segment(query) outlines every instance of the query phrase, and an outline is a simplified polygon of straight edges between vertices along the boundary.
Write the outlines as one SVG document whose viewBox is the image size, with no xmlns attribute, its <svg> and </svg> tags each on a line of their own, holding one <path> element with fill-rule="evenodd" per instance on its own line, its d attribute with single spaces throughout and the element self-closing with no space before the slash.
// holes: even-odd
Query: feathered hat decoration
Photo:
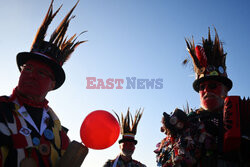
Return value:
<svg viewBox="0 0 250 167">
<path fill-rule="evenodd" d="M 137 144 L 137 140 L 135 140 L 135 136 L 137 132 L 137 127 L 140 120 L 142 116 L 143 112 L 141 109 L 137 110 L 136 111 L 134 118 L 134 120 L 128 108 L 127 112 L 125 116 L 121 113 L 121 121 L 119 117 L 116 113 L 115 113 L 118 119 L 118 121 L 120 125 L 121 130 L 122 138 L 123 139 L 119 140 L 119 144 L 126 141 L 130 141 L 135 143 L 136 144 Z"/>
<path fill-rule="evenodd" d="M 56 82 L 55 89 L 59 88 L 65 80 L 65 74 L 62 66 L 69 58 L 71 54 L 75 49 L 78 46 L 83 43 L 87 41 L 76 41 L 78 36 L 74 35 L 68 39 L 65 35 L 68 28 L 70 21 L 76 16 L 70 16 L 76 7 L 79 2 L 79 0 L 77 2 L 69 12 L 64 18 L 59 25 L 54 31 L 50 37 L 49 41 L 45 41 L 46 32 L 50 24 L 56 15 L 59 11 L 61 9 L 62 5 L 53 13 L 53 4 L 54 0 L 52 0 L 46 15 L 40 27 L 37 32 L 32 44 L 31 51 L 29 52 L 22 52 L 17 55 L 17 64 L 21 72 L 21 67 L 29 60 L 33 59 L 40 60 L 48 64 L 52 69 L 54 73 Z M 80 35 L 85 32 L 84 30 Z"/>
<path fill-rule="evenodd" d="M 192 59 L 194 71 L 196 75 L 196 79 L 193 84 L 193 88 L 198 92 L 200 83 L 207 80 L 215 80 L 223 83 L 228 89 L 228 92 L 232 87 L 232 81 L 227 77 L 226 66 L 225 61 L 226 63 L 226 53 L 224 53 L 223 46 L 219 39 L 218 33 L 217 32 L 215 28 L 214 29 L 215 33 L 215 37 L 213 41 L 211 38 L 210 32 L 210 28 L 209 27 L 208 34 L 208 39 L 206 39 L 202 38 L 202 46 L 199 45 L 195 46 L 194 41 L 194 40 L 185 39 L 187 47 L 187 49 Z M 185 60 L 184 59 L 183 64 L 185 64 L 189 61 Z"/>
</svg>

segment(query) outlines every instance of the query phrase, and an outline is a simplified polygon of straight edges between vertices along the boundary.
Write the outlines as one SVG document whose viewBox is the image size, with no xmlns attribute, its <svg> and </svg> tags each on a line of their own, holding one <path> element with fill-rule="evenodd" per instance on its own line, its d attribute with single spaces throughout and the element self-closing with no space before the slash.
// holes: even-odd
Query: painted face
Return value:
<svg viewBox="0 0 250 167">
<path fill-rule="evenodd" d="M 211 111 L 215 110 L 223 106 L 224 102 L 224 97 L 226 97 L 227 93 L 226 87 L 221 83 L 217 81 L 209 80 L 210 81 L 205 81 L 200 84 L 199 90 L 201 105 L 204 109 Z"/>
<path fill-rule="evenodd" d="M 46 64 L 42 62 L 35 60 L 29 60 L 22 68 L 22 69 L 17 88 L 20 93 L 24 95 L 36 98 L 45 98 L 46 94 L 51 90 L 54 88 L 55 83 L 54 79 L 54 75 L 50 67 Z"/>
<path fill-rule="evenodd" d="M 128 142 L 124 142 L 120 144 L 121 153 L 125 156 L 132 156 L 133 153 L 135 149 L 135 143 L 133 142 L 126 141 Z"/>
</svg>

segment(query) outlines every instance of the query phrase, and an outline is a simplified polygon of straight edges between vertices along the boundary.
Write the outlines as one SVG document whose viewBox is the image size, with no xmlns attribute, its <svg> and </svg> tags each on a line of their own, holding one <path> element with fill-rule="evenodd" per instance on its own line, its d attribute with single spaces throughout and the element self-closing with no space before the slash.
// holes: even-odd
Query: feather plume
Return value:
<svg viewBox="0 0 250 167">
<path fill-rule="evenodd" d="M 52 0 L 46 15 L 41 25 L 38 30 L 36 35 L 33 41 L 32 46 L 35 44 L 38 44 L 39 46 L 40 41 L 44 40 L 44 38 L 45 38 L 48 27 L 53 19 L 59 11 L 61 9 L 62 5 L 58 8 L 54 14 L 53 13 L 53 4 L 54 0 Z"/>
<path fill-rule="evenodd" d="M 143 110 L 140 114 L 140 110 L 142 109 L 140 109 L 136 111 L 135 117 L 133 123 L 132 121 L 132 126 L 131 130 L 133 134 L 136 134 L 137 132 L 137 127 L 140 120 L 142 116 L 143 112 Z"/>
<path fill-rule="evenodd" d="M 192 59 L 193 63 L 193 67 L 195 72 L 198 72 L 201 67 L 198 59 L 195 52 L 195 46 L 193 38 L 192 40 L 188 39 L 185 39 L 187 47 L 187 49 Z"/>
<path fill-rule="evenodd" d="M 66 28 L 66 30 L 68 26 L 71 19 L 74 18 L 74 16 L 71 18 L 70 17 L 75 8 L 79 2 L 79 0 L 77 2 L 69 12 L 64 18 L 61 22 L 60 24 L 55 30 L 52 34 L 50 40 L 50 42 L 52 42 L 56 39 L 58 35 L 62 30 Z M 64 35 L 63 33 L 62 35 Z"/>
<path fill-rule="evenodd" d="M 119 125 L 121 123 L 120 119 L 117 113 L 113 110 L 113 111 L 117 118 Z"/>
<path fill-rule="evenodd" d="M 136 135 L 137 131 L 137 127 L 140 120 L 142 116 L 143 110 L 141 113 L 141 109 L 137 110 L 135 114 L 134 119 L 132 116 L 129 110 L 129 107 L 125 116 L 124 116 L 122 112 L 121 115 L 121 122 L 120 119 L 117 113 L 115 113 L 118 119 L 120 126 L 121 130 L 121 134 L 132 134 Z"/>
<path fill-rule="evenodd" d="M 216 67 L 223 66 L 224 68 L 224 70 L 226 70 L 225 61 L 226 57 L 226 53 L 224 53 L 222 43 L 220 42 L 218 34 L 215 28 L 214 29 L 215 33 L 215 37 L 213 41 L 211 38 L 210 28 L 208 28 L 208 39 L 202 38 L 202 46 L 205 52 L 205 54 L 207 58 L 207 64 Z M 199 71 L 200 73 L 202 67 L 200 64 L 198 59 L 196 55 L 195 48 L 194 40 L 190 41 L 192 40 L 185 39 L 187 47 L 187 49 L 193 61 L 193 67 L 195 72 L 199 74 Z M 183 62 L 184 66 L 188 61 L 186 59 Z"/>
<path fill-rule="evenodd" d="M 72 13 L 76 7 L 79 2 L 79 0 L 77 2 L 69 12 L 64 18 L 60 24 L 55 30 L 52 34 L 49 41 L 50 42 L 54 44 L 61 50 L 62 54 L 60 60 L 60 62 L 64 63 L 65 62 L 69 59 L 71 54 L 75 49 L 78 46 L 82 43 L 87 42 L 85 41 L 79 41 L 75 43 L 75 42 L 77 38 L 75 33 L 68 41 L 66 36 L 66 38 L 64 38 L 70 22 L 75 16 L 71 16 Z M 85 32 L 87 32 L 85 31 L 81 33 L 80 34 L 80 35 Z"/>
<path fill-rule="evenodd" d="M 183 111 L 187 114 L 191 113 L 190 112 L 190 108 L 188 102 L 187 102 L 186 106 L 187 107 L 183 106 Z"/>
<path fill-rule="evenodd" d="M 78 46 L 87 41 L 76 41 L 77 38 L 82 34 L 86 32 L 87 31 L 84 31 L 77 36 L 75 34 L 70 38 L 67 41 L 67 37 L 65 37 L 70 21 L 76 16 L 71 16 L 71 15 L 78 4 L 80 0 L 78 0 L 71 10 L 70 10 L 64 18 L 59 25 L 54 31 L 50 37 L 49 42 L 50 43 L 56 46 L 61 52 L 60 56 L 57 57 L 57 59 L 60 63 L 60 65 L 61 65 L 69 59 L 71 54 L 75 49 Z M 38 30 L 37 34 L 33 42 L 32 46 L 35 45 L 39 46 L 39 45 L 44 39 L 49 25 L 53 19 L 59 11 L 61 9 L 62 5 L 57 9 L 55 13 L 53 13 L 53 4 L 54 0 L 52 0 L 46 15 L 42 24 Z"/>
</svg>

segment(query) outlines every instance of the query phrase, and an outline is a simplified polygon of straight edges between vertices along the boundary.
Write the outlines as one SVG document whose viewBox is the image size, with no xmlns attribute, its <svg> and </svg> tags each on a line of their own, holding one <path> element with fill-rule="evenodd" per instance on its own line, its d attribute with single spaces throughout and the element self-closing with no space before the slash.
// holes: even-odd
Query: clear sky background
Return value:
<svg viewBox="0 0 250 167">
<path fill-rule="evenodd" d="M 227 72 L 234 85 L 229 95 L 249 96 L 250 92 L 249 87 L 249 71 L 250 57 L 249 52 L 250 40 L 250 0 L 212 0 L 208 1 L 192 0 L 81 0 L 74 13 L 76 17 L 72 21 L 68 32 L 69 36 L 87 30 L 89 31 L 78 39 L 89 41 L 77 48 L 71 58 L 64 66 L 67 78 L 63 86 L 59 89 L 49 93 L 47 97 L 50 105 L 61 119 L 62 124 L 70 129 L 69 134 L 71 140 L 81 141 L 79 133 L 81 124 L 85 117 L 92 111 L 99 109 L 110 111 L 114 110 L 118 113 L 125 112 L 129 106 L 133 114 L 136 109 L 145 108 L 136 137 L 138 141 L 133 158 L 138 160 L 150 167 L 156 166 L 154 150 L 156 144 L 165 136 L 160 132 L 162 112 L 171 113 L 176 107 L 181 108 L 188 103 L 191 108 L 199 108 L 199 96 L 192 88 L 194 77 L 191 65 L 184 67 L 181 63 L 188 55 L 184 39 L 194 37 L 195 43 L 199 45 L 202 36 L 207 38 L 208 27 L 211 27 L 213 38 L 214 36 L 213 26 L 215 26 L 221 40 L 224 44 L 224 50 L 228 53 L 227 60 Z M 1 84 L 0 94 L 9 96 L 18 81 L 19 73 L 16 63 L 16 53 L 29 50 L 34 37 L 47 11 L 51 0 L 0 0 L 0 17 L 1 21 L 0 32 L 0 48 L 1 52 L 0 71 Z M 119 147 L 117 143 L 104 150 L 90 150 L 82 166 L 91 167 L 101 167 L 107 159 L 114 159 L 119 152 Z M 93 90 L 87 89 L 86 77 L 94 77 L 105 80 L 109 78 L 125 79 L 124 89 L 112 89 L 108 90 L 100 89 Z M 135 77 L 139 79 L 163 79 L 163 89 L 126 89 L 126 77 Z M 56 18 L 52 23 L 48 32 L 48 37 L 62 18 L 71 8 L 77 0 L 55 0 L 54 5 L 55 9 L 63 4 L 62 9 Z"/>
</svg>

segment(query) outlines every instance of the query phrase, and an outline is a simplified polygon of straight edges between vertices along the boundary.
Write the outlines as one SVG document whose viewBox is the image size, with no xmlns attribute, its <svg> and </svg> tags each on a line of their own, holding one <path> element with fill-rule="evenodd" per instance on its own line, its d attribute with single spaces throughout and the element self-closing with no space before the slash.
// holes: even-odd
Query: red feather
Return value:
<svg viewBox="0 0 250 167">
<path fill-rule="evenodd" d="M 206 68 L 207 66 L 207 58 L 204 50 L 203 47 L 202 47 L 198 45 L 195 47 L 196 56 L 198 59 L 201 66 Z"/>
</svg>

